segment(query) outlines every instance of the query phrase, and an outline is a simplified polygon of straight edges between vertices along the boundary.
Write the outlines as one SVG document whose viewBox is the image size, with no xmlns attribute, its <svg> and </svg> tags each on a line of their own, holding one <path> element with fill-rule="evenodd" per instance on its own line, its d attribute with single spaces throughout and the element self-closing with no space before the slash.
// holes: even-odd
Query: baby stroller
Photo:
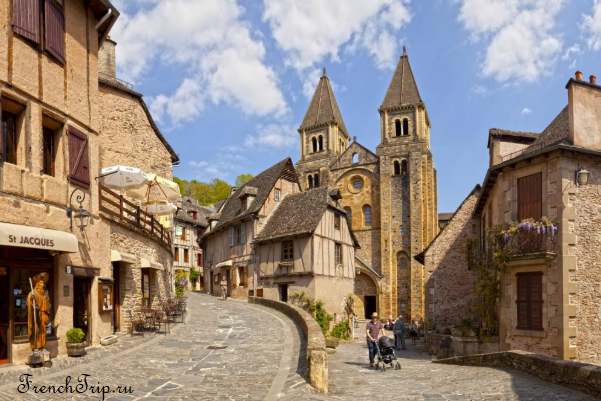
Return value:
<svg viewBox="0 0 601 401">
<path fill-rule="evenodd" d="M 401 369 L 401 367 L 394 353 L 395 346 L 394 342 L 391 338 L 386 336 L 381 336 L 377 342 L 377 351 L 378 361 L 376 365 L 377 369 L 386 370 L 386 365 L 388 364 L 396 370 Z"/>
</svg>

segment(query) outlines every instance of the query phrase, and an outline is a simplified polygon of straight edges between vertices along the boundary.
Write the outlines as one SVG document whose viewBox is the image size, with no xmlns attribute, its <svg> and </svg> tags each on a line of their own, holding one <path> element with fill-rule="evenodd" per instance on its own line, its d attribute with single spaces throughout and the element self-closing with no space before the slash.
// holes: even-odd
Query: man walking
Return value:
<svg viewBox="0 0 601 401">
<path fill-rule="evenodd" d="M 394 335 L 395 339 L 395 348 L 398 350 L 403 349 L 401 350 L 406 350 L 405 343 L 405 324 L 403 318 L 400 314 L 394 325 L 393 330 Z"/>
<path fill-rule="evenodd" d="M 221 288 L 221 291 L 222 299 L 225 300 L 227 299 L 227 280 L 225 276 L 226 275 L 224 275 L 221 280 L 220 284 Z"/>
<path fill-rule="evenodd" d="M 381 334 L 383 335 L 383 325 L 378 319 L 378 313 L 374 312 L 371 317 L 371 321 L 367 323 L 366 329 L 367 343 L 368 348 L 369 352 L 370 365 L 371 367 L 375 366 L 375 357 L 377 354 L 377 346 L 376 342 Z"/>
</svg>

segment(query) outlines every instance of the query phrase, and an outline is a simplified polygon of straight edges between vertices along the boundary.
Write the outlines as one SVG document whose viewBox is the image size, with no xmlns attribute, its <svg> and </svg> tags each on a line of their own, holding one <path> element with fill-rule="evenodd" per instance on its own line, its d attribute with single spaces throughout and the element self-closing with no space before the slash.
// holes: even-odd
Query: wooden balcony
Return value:
<svg viewBox="0 0 601 401">
<path fill-rule="evenodd" d="M 163 227 L 155 217 L 142 210 L 139 206 L 126 199 L 121 195 L 99 184 L 99 205 L 100 211 L 107 214 L 129 226 L 139 230 L 148 235 L 162 242 L 166 245 L 171 248 L 172 242 L 171 234 L 170 230 Z"/>
</svg>

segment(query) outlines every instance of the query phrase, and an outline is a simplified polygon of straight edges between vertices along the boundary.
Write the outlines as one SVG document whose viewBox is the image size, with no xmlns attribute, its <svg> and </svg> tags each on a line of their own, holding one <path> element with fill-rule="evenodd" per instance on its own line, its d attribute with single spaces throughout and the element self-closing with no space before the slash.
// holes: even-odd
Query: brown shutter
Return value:
<svg viewBox="0 0 601 401">
<path fill-rule="evenodd" d="M 13 0 L 13 31 L 18 34 L 36 43 L 40 44 L 40 5 L 39 0 Z"/>
<path fill-rule="evenodd" d="M 88 138 L 86 134 L 73 127 L 68 127 L 69 147 L 69 164 L 70 166 L 69 179 L 72 184 L 88 188 L 90 184 L 89 169 L 89 153 Z"/>
<path fill-rule="evenodd" d="M 47 51 L 58 60 L 61 64 L 65 65 L 64 46 L 64 40 L 65 24 L 63 8 L 56 0 L 45 0 L 45 50 Z"/>
<path fill-rule="evenodd" d="M 528 274 L 516 274 L 517 284 L 517 328 L 528 328 L 528 284 L 529 278 Z"/>
<path fill-rule="evenodd" d="M 529 290 L 530 304 L 530 324 L 530 328 L 537 329 L 542 329 L 542 273 L 531 273 L 529 282 L 530 286 Z"/>
<path fill-rule="evenodd" d="M 518 219 L 521 220 L 531 218 L 538 222 L 542 217 L 542 173 L 539 173 L 518 179 Z"/>
</svg>

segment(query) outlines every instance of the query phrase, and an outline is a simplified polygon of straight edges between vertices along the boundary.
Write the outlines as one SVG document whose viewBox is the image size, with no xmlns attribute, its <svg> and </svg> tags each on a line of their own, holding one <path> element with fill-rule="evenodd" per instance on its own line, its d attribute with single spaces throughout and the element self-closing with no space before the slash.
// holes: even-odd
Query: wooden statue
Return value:
<svg viewBox="0 0 601 401">
<path fill-rule="evenodd" d="M 32 290 L 27 298 L 28 318 L 28 330 L 30 347 L 32 350 L 43 349 L 46 344 L 46 329 L 50 319 L 49 315 L 51 307 L 48 291 L 45 288 L 50 276 L 46 273 L 41 273 L 33 277 L 32 282 Z"/>
</svg>

